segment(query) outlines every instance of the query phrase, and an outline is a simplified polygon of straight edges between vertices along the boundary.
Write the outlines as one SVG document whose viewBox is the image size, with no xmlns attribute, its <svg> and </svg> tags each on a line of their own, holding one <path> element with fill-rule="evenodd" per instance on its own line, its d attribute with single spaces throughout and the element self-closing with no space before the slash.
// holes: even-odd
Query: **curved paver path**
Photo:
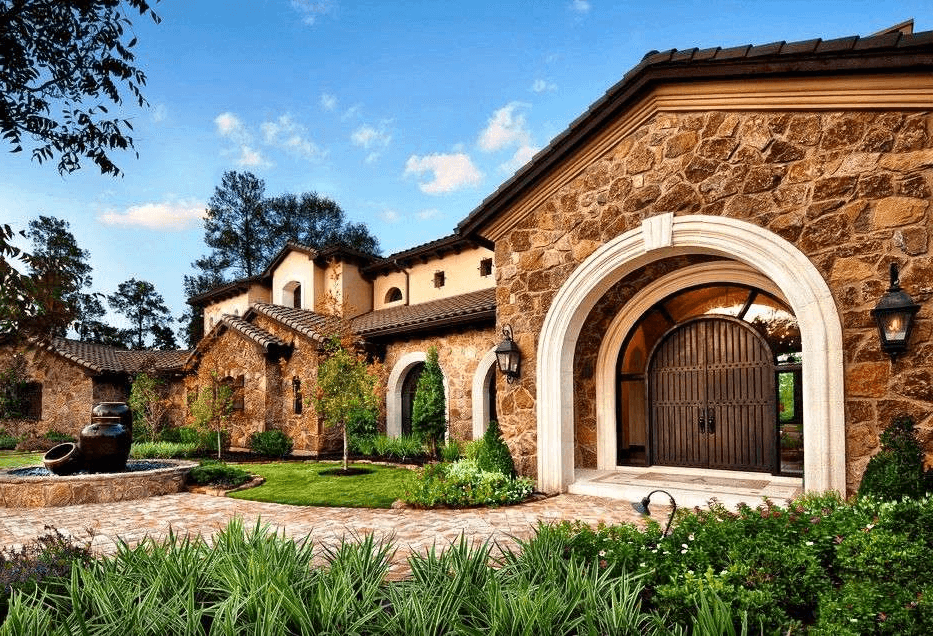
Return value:
<svg viewBox="0 0 933 636">
<path fill-rule="evenodd" d="M 371 509 L 308 507 L 256 502 L 191 493 L 179 493 L 142 500 L 38 509 L 0 509 L 0 547 L 19 546 L 42 534 L 45 526 L 51 526 L 66 534 L 82 539 L 93 533 L 92 548 L 103 553 L 113 552 L 117 537 L 130 544 L 137 544 L 144 536 L 163 537 L 170 531 L 210 536 L 235 517 L 241 517 L 248 526 L 260 519 L 285 536 L 296 538 L 310 536 L 317 546 L 336 545 L 343 538 L 373 533 L 378 539 L 393 538 L 397 550 L 393 564 L 393 576 L 403 576 L 407 570 L 406 558 L 413 551 L 424 552 L 433 545 L 444 547 L 464 534 L 469 540 L 497 542 L 501 545 L 513 545 L 515 538 L 528 538 L 539 521 L 550 522 L 579 519 L 589 524 L 630 522 L 644 524 L 627 501 L 576 495 L 562 495 L 516 506 L 482 509 L 451 510 Z"/>
</svg>

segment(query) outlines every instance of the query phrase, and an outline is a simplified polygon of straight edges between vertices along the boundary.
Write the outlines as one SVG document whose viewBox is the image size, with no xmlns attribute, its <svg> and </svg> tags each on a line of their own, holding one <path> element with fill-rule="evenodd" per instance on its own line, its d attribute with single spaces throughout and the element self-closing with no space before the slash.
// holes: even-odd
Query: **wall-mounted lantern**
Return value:
<svg viewBox="0 0 933 636">
<path fill-rule="evenodd" d="M 897 263 L 890 263 L 890 287 L 871 312 L 877 324 L 879 330 L 881 349 L 890 355 L 893 361 L 906 351 L 915 315 L 921 309 L 902 288 L 899 283 Z"/>
<path fill-rule="evenodd" d="M 508 383 L 512 383 L 519 375 L 521 356 L 520 350 L 514 340 L 511 326 L 507 324 L 503 327 L 502 332 L 504 338 L 497 346 L 495 350 L 499 370 L 505 375 Z"/>
</svg>

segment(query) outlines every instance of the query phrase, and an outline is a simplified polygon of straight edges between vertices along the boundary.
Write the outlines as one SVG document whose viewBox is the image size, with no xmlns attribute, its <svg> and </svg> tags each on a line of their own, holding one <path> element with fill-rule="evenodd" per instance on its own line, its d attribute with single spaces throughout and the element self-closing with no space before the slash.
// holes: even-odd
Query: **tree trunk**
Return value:
<svg viewBox="0 0 933 636">
<path fill-rule="evenodd" d="M 346 425 L 344 425 L 343 444 L 343 469 L 345 473 L 348 469 L 348 439 L 346 429 Z"/>
</svg>

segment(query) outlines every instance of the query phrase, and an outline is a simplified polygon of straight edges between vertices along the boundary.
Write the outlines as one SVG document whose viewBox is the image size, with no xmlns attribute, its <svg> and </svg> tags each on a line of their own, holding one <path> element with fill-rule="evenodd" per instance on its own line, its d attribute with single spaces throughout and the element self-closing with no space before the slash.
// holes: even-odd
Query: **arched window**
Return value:
<svg viewBox="0 0 933 636">
<path fill-rule="evenodd" d="M 385 298 L 385 303 L 388 303 L 400 301 L 404 298 L 401 291 L 398 287 L 391 287 L 387 292 Z"/>
<path fill-rule="evenodd" d="M 302 293 L 301 284 L 297 281 L 291 281 L 282 287 L 282 305 L 288 307 L 301 309 L 302 305 Z"/>
<path fill-rule="evenodd" d="M 292 381 L 293 395 L 293 410 L 295 414 L 301 414 L 303 410 L 303 397 L 301 389 L 301 380 L 297 377 L 293 377 Z"/>
</svg>

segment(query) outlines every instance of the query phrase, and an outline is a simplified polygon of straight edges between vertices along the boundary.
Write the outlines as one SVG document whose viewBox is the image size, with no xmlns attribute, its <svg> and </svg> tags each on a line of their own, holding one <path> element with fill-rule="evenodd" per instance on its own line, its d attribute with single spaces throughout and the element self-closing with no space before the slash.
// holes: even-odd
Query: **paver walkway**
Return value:
<svg viewBox="0 0 933 636">
<path fill-rule="evenodd" d="M 259 519 L 287 537 L 298 538 L 309 536 L 317 546 L 335 546 L 343 538 L 373 533 L 377 539 L 393 539 L 396 550 L 391 575 L 395 578 L 407 574 L 406 559 L 412 551 L 425 552 L 433 546 L 445 547 L 463 535 L 470 541 L 493 541 L 503 546 L 514 545 L 514 538 L 529 538 L 539 521 L 550 522 L 578 519 L 592 525 L 628 522 L 645 524 L 627 501 L 578 495 L 562 495 L 516 506 L 485 509 L 449 510 L 397 510 L 307 507 L 265 503 L 188 493 L 180 493 L 141 500 L 40 509 L 0 509 L 0 547 L 19 546 L 41 535 L 47 525 L 81 540 L 93 533 L 92 548 L 103 553 L 114 552 L 117 538 L 134 545 L 147 536 L 162 538 L 171 530 L 177 534 L 210 536 L 235 517 L 241 517 L 249 527 Z M 655 518 L 666 519 L 666 511 L 658 506 Z"/>
</svg>

